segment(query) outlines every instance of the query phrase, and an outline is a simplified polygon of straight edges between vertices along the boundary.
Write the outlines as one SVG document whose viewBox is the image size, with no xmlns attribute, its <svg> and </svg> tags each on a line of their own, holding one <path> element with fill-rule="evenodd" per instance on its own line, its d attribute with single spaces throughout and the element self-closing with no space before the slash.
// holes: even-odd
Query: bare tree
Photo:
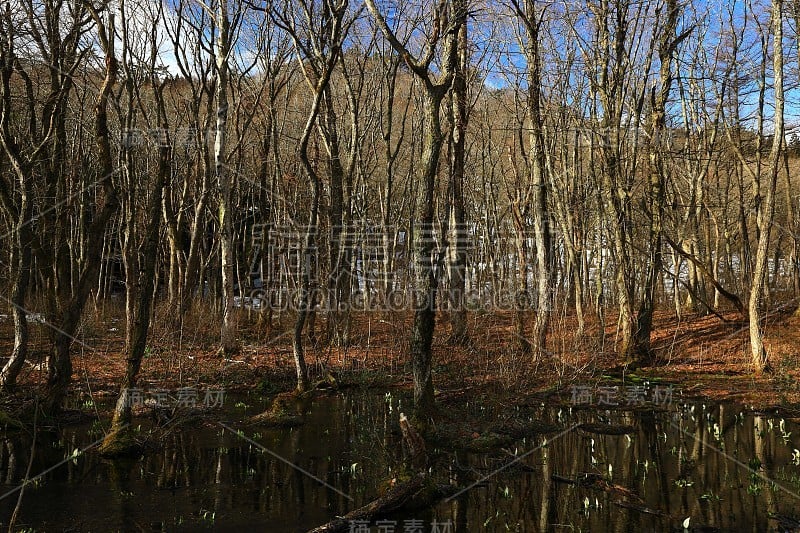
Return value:
<svg viewBox="0 0 800 533">
<path fill-rule="evenodd" d="M 542 84 L 542 55 L 540 51 L 540 32 L 545 19 L 545 8 L 537 8 L 535 0 L 526 0 L 522 6 L 517 0 L 512 0 L 512 4 L 526 31 L 525 52 L 527 67 L 527 109 L 529 124 L 529 141 L 528 166 L 532 191 L 532 205 L 533 237 L 536 257 L 535 270 L 537 283 L 536 302 L 536 317 L 534 327 L 532 348 L 534 359 L 539 359 L 547 354 L 546 343 L 549 321 L 553 303 L 554 267 L 553 251 L 551 237 L 551 218 L 548 198 L 552 180 L 547 174 L 547 158 L 544 128 Z"/>
<path fill-rule="evenodd" d="M 228 0 L 217 0 L 216 22 L 218 34 L 215 42 L 216 78 L 216 135 L 214 147 L 214 161 L 215 175 L 218 189 L 221 268 L 223 293 L 223 319 L 221 328 L 221 347 L 224 355 L 229 356 L 240 351 L 237 335 L 237 316 L 234 302 L 235 294 L 235 280 L 232 191 L 233 187 L 231 174 L 227 167 L 227 125 L 229 106 L 228 96 L 229 86 L 229 67 L 236 22 L 241 16 L 240 10 L 234 17 L 232 22 Z"/>
<path fill-rule="evenodd" d="M 288 2 L 271 12 L 273 20 L 292 36 L 298 58 L 308 86 L 312 93 L 313 98 L 297 149 L 298 156 L 309 181 L 311 200 L 301 256 L 302 266 L 298 311 L 293 334 L 293 351 L 297 375 L 297 391 L 306 391 L 309 385 L 303 345 L 302 332 L 313 306 L 312 268 L 318 257 L 317 241 L 321 184 L 319 175 L 308 154 L 309 143 L 325 99 L 332 74 L 342 51 L 342 44 L 354 17 L 346 17 L 349 10 L 349 0 L 324 0 L 320 2 L 310 0 L 306 2 Z"/>
<path fill-rule="evenodd" d="M 52 353 L 48 360 L 48 376 L 44 406 L 47 411 L 53 411 L 60 408 L 72 376 L 72 364 L 70 350 L 90 292 L 95 283 L 101 261 L 102 245 L 107 225 L 118 209 L 119 200 L 112 176 L 115 170 L 108 121 L 108 106 L 117 77 L 118 66 L 115 51 L 114 14 L 106 12 L 106 19 L 102 18 L 103 13 L 85 4 L 94 21 L 104 58 L 104 77 L 94 107 L 94 135 L 99 178 L 93 183 L 102 183 L 96 209 L 86 235 L 85 254 L 78 266 L 79 272 L 73 291 L 64 286 L 57 295 L 59 318 L 54 336 Z M 59 254 L 56 265 L 57 270 L 68 268 L 69 255 Z"/>
<path fill-rule="evenodd" d="M 652 330 L 653 315 L 656 305 L 656 292 L 662 268 L 662 243 L 663 221 L 666 200 L 665 187 L 666 172 L 663 152 L 665 148 L 668 135 L 666 125 L 666 108 L 670 93 L 673 79 L 672 70 L 673 55 L 677 47 L 692 31 L 691 27 L 676 36 L 677 24 L 680 17 L 680 4 L 675 0 L 666 0 L 664 22 L 660 30 L 658 53 L 660 64 L 658 85 L 651 89 L 651 115 L 649 129 L 649 156 L 650 164 L 647 209 L 650 221 L 647 245 L 647 257 L 644 276 L 644 290 L 637 317 L 635 336 L 635 349 L 640 355 L 639 360 L 644 363 L 651 362 L 653 357 L 650 339 Z"/>
<path fill-rule="evenodd" d="M 769 160 L 769 168 L 764 199 L 757 217 L 757 226 L 759 231 L 755 262 L 748 305 L 749 329 L 753 367 L 757 374 L 770 370 L 770 361 L 763 342 L 763 334 L 761 323 L 766 274 L 768 267 L 769 242 L 775 215 L 777 179 L 781 168 L 782 158 L 781 152 L 784 142 L 784 111 L 785 107 L 783 43 L 783 0 L 772 0 L 772 46 L 774 101 L 775 105 L 773 123 L 773 137 Z"/>
<path fill-rule="evenodd" d="M 187 139 L 188 155 L 179 195 L 173 195 L 170 189 L 164 197 L 164 213 L 170 250 L 170 296 L 173 302 L 177 301 L 178 326 L 181 331 L 184 316 L 190 302 L 200 287 L 200 297 L 205 293 L 201 280 L 203 242 L 207 220 L 207 211 L 212 189 L 212 163 L 206 140 L 206 133 L 210 130 L 214 114 L 214 88 L 211 81 L 216 66 L 212 58 L 213 43 L 207 42 L 208 29 L 214 15 L 191 0 L 182 0 L 175 5 L 174 17 L 168 17 L 166 26 L 179 72 L 189 94 L 176 115 L 186 117 L 189 135 Z M 181 241 L 185 233 L 189 243 L 187 252 L 181 251 Z"/>
<path fill-rule="evenodd" d="M 156 171 L 152 182 L 139 176 L 129 181 L 126 193 L 128 197 L 125 210 L 126 225 L 127 307 L 126 365 L 119 396 L 115 407 L 111 430 L 101 446 L 101 453 L 108 455 L 124 455 L 136 448 L 130 427 L 134 398 L 139 370 L 146 351 L 155 294 L 154 282 L 159 255 L 159 238 L 161 233 L 162 205 L 165 185 L 170 181 L 172 165 L 172 146 L 164 95 L 167 79 L 160 75 L 157 68 L 158 24 L 163 14 L 163 4 L 150 5 L 154 12 L 143 13 L 145 19 L 152 23 L 150 32 L 145 34 L 142 50 L 135 50 L 135 38 L 129 34 L 133 24 L 129 13 L 122 7 L 120 13 L 124 27 L 122 39 L 125 79 L 130 103 L 134 100 L 158 133 Z M 136 75 L 139 66 L 144 67 L 155 105 L 155 117 L 146 116 L 146 105 L 139 90 L 132 82 L 143 82 Z M 146 197 L 144 214 L 132 206 L 140 201 L 138 196 Z M 132 157 L 128 156 L 128 171 L 132 173 Z M 122 147 L 129 153 L 130 147 Z"/>
<path fill-rule="evenodd" d="M 424 86 L 423 101 L 423 134 L 422 159 L 417 178 L 424 191 L 416 228 L 415 259 L 414 323 L 411 335 L 411 352 L 414 381 L 415 420 L 421 424 L 429 417 L 434 405 L 434 393 L 431 371 L 433 334 L 435 327 L 435 319 L 437 283 L 433 251 L 434 195 L 443 138 L 440 116 L 441 104 L 453 81 L 457 59 L 457 39 L 458 33 L 465 20 L 466 12 L 457 10 L 445 0 L 440 0 L 433 8 L 433 25 L 425 40 L 424 49 L 418 57 L 413 56 L 388 25 L 383 15 L 373 0 L 367 0 L 367 6 L 390 44 L 404 60 L 408 67 Z M 430 69 L 440 43 L 443 47 L 438 77 Z"/>
<path fill-rule="evenodd" d="M 0 206 L 10 225 L 10 261 L 11 303 L 14 326 L 14 343 L 11 356 L 0 372 L 0 389 L 11 390 L 15 388 L 18 375 L 24 364 L 27 355 L 29 336 L 26 307 L 30 277 L 31 253 L 33 235 L 30 230 L 31 218 L 34 209 L 33 186 L 35 162 L 53 134 L 53 124 L 37 124 L 32 82 L 17 58 L 16 42 L 21 32 L 20 24 L 23 14 L 12 11 L 9 3 L 0 17 L 0 106 L 0 139 L 5 157 L 13 170 L 13 180 L 7 180 L 4 175 L 0 180 Z M 26 112 L 29 118 L 27 136 L 31 144 L 36 143 L 32 152 L 27 154 L 15 139 L 11 124 L 14 114 L 11 79 L 16 70 L 25 82 L 29 98 Z M 61 96 L 57 92 L 53 97 Z"/>
</svg>

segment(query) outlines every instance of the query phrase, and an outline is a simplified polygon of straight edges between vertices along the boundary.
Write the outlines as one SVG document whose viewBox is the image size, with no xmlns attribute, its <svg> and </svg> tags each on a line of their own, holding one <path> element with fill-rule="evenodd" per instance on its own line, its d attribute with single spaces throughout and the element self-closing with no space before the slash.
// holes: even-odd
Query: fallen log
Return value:
<svg viewBox="0 0 800 533">
<path fill-rule="evenodd" d="M 670 516 L 670 515 L 663 511 L 658 509 L 653 509 L 641 504 L 631 502 L 623 500 L 617 500 L 612 502 L 619 507 L 636 511 L 646 514 L 657 516 L 667 517 L 674 518 Z"/>
<path fill-rule="evenodd" d="M 309 533 L 332 533 L 349 531 L 351 522 L 358 520 L 370 520 L 402 509 L 425 485 L 427 478 L 426 474 L 420 473 L 409 480 L 392 486 L 385 495 L 345 515 L 309 531 Z"/>
<path fill-rule="evenodd" d="M 786 516 L 774 513 L 770 513 L 769 518 L 773 520 L 777 521 L 781 531 L 794 532 L 800 531 L 800 519 L 794 517 Z"/>
<path fill-rule="evenodd" d="M 425 442 L 407 418 L 401 412 L 400 421 L 402 434 L 411 456 L 412 467 L 418 472 L 406 480 L 400 481 L 396 478 L 389 481 L 387 490 L 383 495 L 365 505 L 314 529 L 307 533 L 332 533 L 352 531 L 351 525 L 355 521 L 370 521 L 396 512 L 428 508 L 443 498 L 456 493 L 458 489 L 451 485 L 437 485 L 431 478 L 427 469 L 427 456 Z"/>
</svg>

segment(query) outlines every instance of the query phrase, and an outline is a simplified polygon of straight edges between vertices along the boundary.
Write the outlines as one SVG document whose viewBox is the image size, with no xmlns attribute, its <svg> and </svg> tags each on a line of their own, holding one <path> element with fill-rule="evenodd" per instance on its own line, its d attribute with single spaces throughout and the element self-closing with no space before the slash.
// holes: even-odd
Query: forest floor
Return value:
<svg viewBox="0 0 800 533">
<path fill-rule="evenodd" d="M 507 406 L 535 400 L 600 406 L 633 406 L 654 390 L 663 399 L 668 384 L 670 400 L 705 399 L 709 401 L 733 401 L 758 410 L 781 408 L 790 416 L 800 416 L 800 316 L 789 306 L 766 319 L 766 344 L 774 371 L 755 377 L 751 367 L 747 324 L 734 312 L 722 313 L 722 317 L 687 313 L 679 320 L 672 309 L 656 313 L 653 346 L 658 359 L 655 365 L 624 372 L 615 353 L 616 315 L 607 314 L 604 327 L 595 315 L 587 313 L 585 331 L 580 336 L 574 313 L 555 317 L 548 341 L 552 356 L 538 362 L 517 349 L 511 312 L 469 313 L 469 346 L 448 345 L 449 324 L 445 313 L 439 315 L 434 343 L 434 381 L 438 397 L 454 399 L 464 395 Z M 240 311 L 241 353 L 227 360 L 217 351 L 218 328 L 215 313 L 194 308 L 180 327 L 169 319 L 164 308 L 158 311 L 138 384 L 142 389 L 221 388 L 230 392 L 253 390 L 269 395 L 292 390 L 295 375 L 290 342 L 293 316 L 273 316 L 269 327 L 266 313 Z M 332 373 L 341 385 L 374 388 L 412 388 L 407 341 L 412 314 L 360 312 L 352 316 L 350 343 L 347 348 L 333 348 L 306 340 L 308 366 L 314 380 Z M 124 313 L 110 304 L 89 312 L 74 348 L 74 392 L 79 400 L 116 396 L 124 369 Z M 34 320 L 30 359 L 20 378 L 19 399 L 32 396 L 45 381 L 49 326 Z M 11 351 L 13 332 L 10 316 L 0 314 L 0 364 Z M 324 320 L 316 320 L 316 338 L 325 339 Z"/>
<path fill-rule="evenodd" d="M 773 371 L 757 376 L 752 372 L 747 323 L 732 310 L 719 316 L 685 313 L 679 320 L 673 310 L 662 310 L 655 315 L 652 341 L 656 356 L 655 365 L 625 370 L 616 354 L 617 316 L 610 312 L 602 319 L 588 312 L 581 335 L 574 312 L 556 315 L 548 341 L 551 355 L 538 361 L 518 349 L 512 312 L 469 312 L 469 345 L 458 346 L 447 343 L 450 329 L 446 313 L 439 314 L 434 343 L 433 373 L 437 408 L 430 424 L 421 424 L 423 458 L 450 477 L 448 451 L 467 451 L 510 466 L 520 445 L 553 441 L 579 427 L 587 435 L 628 435 L 639 426 L 689 415 L 683 405 L 730 403 L 738 405 L 729 414 L 760 413 L 800 423 L 800 313 L 787 305 L 765 320 L 766 340 Z M 312 418 L 313 406 L 327 409 L 319 397 L 336 391 L 318 390 L 302 395 L 293 394 L 295 374 L 291 344 L 293 315 L 272 316 L 243 309 L 239 315 L 240 352 L 227 360 L 218 350 L 219 314 L 198 307 L 189 311 L 182 325 L 176 324 L 165 307 L 158 309 L 137 386 L 151 401 L 134 410 L 136 450 L 152 456 L 179 434 L 235 427 L 238 436 L 249 430 L 257 443 L 263 427 L 288 438 L 296 426 L 317 427 L 316 439 L 337 427 L 333 410 Z M 31 325 L 31 352 L 15 394 L 0 394 L 0 430 L 35 434 L 37 423 L 49 428 L 82 424 L 93 443 L 108 424 L 124 371 L 124 311 L 112 303 L 89 311 L 73 347 L 73 387 L 66 411 L 44 420 L 37 418 L 34 400 L 44 389 L 51 326 L 35 315 Z M 412 314 L 353 313 L 348 348 L 332 348 L 324 343 L 326 322 L 318 317 L 313 330 L 318 343 L 305 339 L 306 357 L 312 380 L 327 380 L 328 388 L 341 389 L 342 396 L 361 394 L 378 406 L 384 432 L 407 440 L 402 449 L 414 452 L 421 435 L 404 428 L 401 410 L 413 388 L 408 345 Z M 151 395 L 162 390 L 174 401 L 179 390 L 195 389 L 202 401 L 204 391 L 221 390 L 234 396 L 225 409 L 166 409 Z M 417 477 L 407 479 L 397 474 L 409 466 L 406 454 L 388 477 L 369 480 L 379 495 L 388 487 L 406 499 L 414 497 Z M 0 314 L 0 357 L 11 353 L 13 333 L 10 317 Z M 626 486 L 604 484 L 597 490 L 636 495 Z M 379 508 L 386 500 L 380 496 L 355 511 Z M 626 499 L 630 509 L 653 514 L 650 508 Z M 394 404 L 399 425 L 387 423 Z M 562 475 L 559 482 L 578 483 Z M 433 492 L 434 500 L 446 493 Z"/>
</svg>

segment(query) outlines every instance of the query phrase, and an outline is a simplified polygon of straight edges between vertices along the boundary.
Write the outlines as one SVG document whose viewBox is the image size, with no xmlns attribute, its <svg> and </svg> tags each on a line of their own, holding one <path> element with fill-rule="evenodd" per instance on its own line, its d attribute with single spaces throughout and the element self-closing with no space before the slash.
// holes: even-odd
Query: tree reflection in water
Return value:
<svg viewBox="0 0 800 533">
<path fill-rule="evenodd" d="M 794 422 L 745 413 L 736 405 L 703 406 L 699 405 L 661 410 L 616 411 L 538 407 L 527 413 L 532 419 L 566 426 L 580 422 L 633 427 L 631 434 L 612 435 L 578 429 L 557 437 L 541 435 L 518 442 L 516 446 L 486 454 L 436 450 L 434 472 L 446 482 L 465 487 L 508 462 L 513 456 L 539 446 L 547 436 L 548 444 L 459 497 L 418 513 L 390 517 L 402 532 L 404 520 L 421 520 L 425 524 L 450 521 L 455 532 L 485 530 L 556 531 L 566 529 L 600 531 L 661 531 L 677 528 L 689 517 L 692 526 L 707 526 L 727 530 L 766 530 L 777 526 L 771 515 L 792 516 L 800 506 L 793 493 L 800 492 L 800 467 L 793 458 L 793 450 L 800 447 L 800 427 Z M 93 452 L 69 460 L 27 488 L 17 525 L 36 529 L 69 528 L 107 530 L 141 527 L 146 529 L 249 528 L 288 531 L 308 530 L 377 497 L 380 483 L 392 476 L 402 461 L 403 450 L 396 426 L 398 397 L 388 403 L 383 395 L 362 393 L 318 399 L 309 409 L 304 426 L 288 429 L 243 428 L 245 435 L 352 497 L 351 501 L 233 434 L 210 423 L 177 428 L 156 443 L 161 447 L 138 460 L 106 461 Z M 91 425 L 39 432 L 32 471 L 34 475 L 69 457 L 75 451 L 99 438 Z M 8 431 L 0 442 L 0 478 L 4 495 L 22 482 L 31 447 L 30 434 Z M 554 481 L 563 478 L 571 480 L 584 473 L 595 474 L 596 486 Z M 17 494 L 0 499 L 0 516 L 11 516 Z M 482 409 L 481 416 L 488 420 L 492 413 Z M 228 420 L 242 414 L 230 410 Z"/>
</svg>

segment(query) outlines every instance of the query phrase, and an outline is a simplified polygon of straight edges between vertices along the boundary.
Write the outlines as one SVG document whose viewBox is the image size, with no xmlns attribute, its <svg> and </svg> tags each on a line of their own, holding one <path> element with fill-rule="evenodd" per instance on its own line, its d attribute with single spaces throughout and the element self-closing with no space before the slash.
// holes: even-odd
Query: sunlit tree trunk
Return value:
<svg viewBox="0 0 800 533">
<path fill-rule="evenodd" d="M 748 310 L 752 363 L 756 374 L 769 370 L 770 362 L 763 341 L 763 332 L 761 326 L 762 307 L 768 266 L 769 241 L 774 220 L 776 185 L 781 163 L 781 151 L 784 140 L 784 109 L 785 105 L 783 81 L 783 0 L 774 0 L 772 8 L 773 66 L 774 100 L 775 104 L 772 145 L 770 155 L 768 180 L 762 207 L 757 216 L 757 222 L 759 233 Z"/>
<path fill-rule="evenodd" d="M 467 70 L 469 66 L 467 23 L 461 25 L 458 34 L 458 58 L 455 65 L 451 103 L 452 141 L 451 160 L 449 225 L 448 247 L 450 323 L 450 342 L 457 344 L 469 344 L 467 331 L 467 314 L 465 304 L 467 253 L 466 248 L 469 237 L 465 223 L 464 187 L 466 154 L 466 140 L 468 119 L 467 100 Z M 457 0 L 454 4 L 456 11 L 466 11 L 467 5 L 466 0 Z"/>
<path fill-rule="evenodd" d="M 547 174 L 544 127 L 542 88 L 540 28 L 544 20 L 544 7 L 540 8 L 538 13 L 534 0 L 525 0 L 524 14 L 518 5 L 517 9 L 524 21 L 528 38 L 526 45 L 527 77 L 527 110 L 530 123 L 529 144 L 529 157 L 530 181 L 532 189 L 532 205 L 533 235 L 536 258 L 535 268 L 537 288 L 536 293 L 536 311 L 533 332 L 532 350 L 534 359 L 539 359 L 547 354 L 547 337 L 549 322 L 553 304 L 554 277 L 553 251 L 550 232 L 549 193 L 551 182 Z"/>
<path fill-rule="evenodd" d="M 315 296 L 312 285 L 318 254 L 317 242 L 321 185 L 319 176 L 309 156 L 309 143 L 320 113 L 323 109 L 333 70 L 342 52 L 342 44 L 353 20 L 345 19 L 349 6 L 348 0 L 343 0 L 333 3 L 325 2 L 320 6 L 315 6 L 313 0 L 295 5 L 293 9 L 272 10 L 271 15 L 276 23 L 291 35 L 298 55 L 301 59 L 301 66 L 307 84 L 313 95 L 313 99 L 298 145 L 298 157 L 309 180 L 311 203 L 304 235 L 301 259 L 301 279 L 297 315 L 293 330 L 292 345 L 297 377 L 297 392 L 307 391 L 309 384 L 302 335 L 303 330 L 312 312 Z"/>
<path fill-rule="evenodd" d="M 221 347 L 224 355 L 229 356 L 239 351 L 239 343 L 237 337 L 237 313 L 234 304 L 235 289 L 234 288 L 235 278 L 232 199 L 233 179 L 227 165 L 226 143 L 227 139 L 229 64 L 229 56 L 231 51 L 230 18 L 228 0 L 218 0 L 218 4 L 216 20 L 218 28 L 218 33 L 215 45 L 216 73 L 216 100 L 217 110 L 214 152 L 214 165 L 218 191 L 219 227 L 222 282 L 223 320 L 221 331 Z"/>
</svg>

